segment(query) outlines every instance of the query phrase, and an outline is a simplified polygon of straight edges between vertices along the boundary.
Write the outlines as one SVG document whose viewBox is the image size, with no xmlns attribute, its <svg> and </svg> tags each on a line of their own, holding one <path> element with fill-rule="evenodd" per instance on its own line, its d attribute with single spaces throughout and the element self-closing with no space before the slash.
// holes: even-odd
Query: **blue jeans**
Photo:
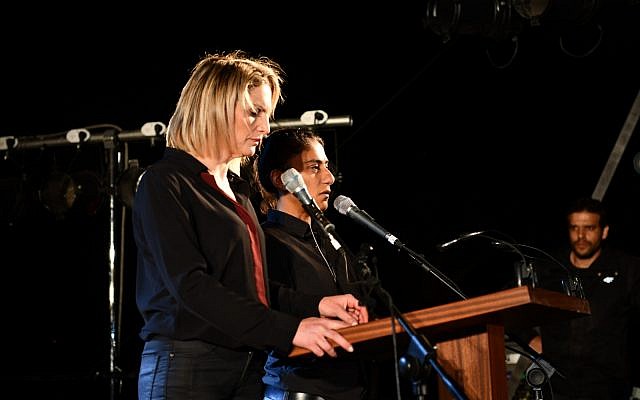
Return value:
<svg viewBox="0 0 640 400">
<path fill-rule="evenodd" d="M 263 391 L 262 377 L 264 359 L 263 354 L 245 351 L 237 351 L 200 341 L 180 341 L 165 339 L 155 339 L 145 343 L 142 355 L 138 383 L 138 400 L 170 400 L 174 399 L 209 400 L 251 400 L 262 399 Z"/>
</svg>

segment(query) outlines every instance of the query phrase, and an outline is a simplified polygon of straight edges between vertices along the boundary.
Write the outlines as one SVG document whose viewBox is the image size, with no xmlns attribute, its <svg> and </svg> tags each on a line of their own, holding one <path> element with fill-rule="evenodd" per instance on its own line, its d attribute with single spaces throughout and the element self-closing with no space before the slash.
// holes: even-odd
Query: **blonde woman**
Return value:
<svg viewBox="0 0 640 400">
<path fill-rule="evenodd" d="M 253 58 L 240 51 L 230 53 L 207 55 L 197 63 L 180 96 L 175 111 L 168 124 L 167 147 L 163 158 L 147 168 L 139 183 L 133 206 L 133 228 L 138 252 L 136 301 L 144 322 L 140 335 L 145 342 L 140 366 L 138 386 L 139 399 L 234 399 L 260 399 L 263 393 L 261 380 L 266 349 L 288 354 L 294 345 L 308 349 L 318 356 L 337 356 L 331 340 L 349 352 L 353 347 L 335 330 L 361 322 L 352 310 L 362 308 L 352 295 L 300 298 L 303 307 L 316 307 L 316 316 L 303 319 L 271 309 L 268 298 L 279 294 L 269 293 L 264 236 L 250 199 L 249 185 L 230 168 L 238 158 L 253 156 L 261 142 L 270 132 L 269 122 L 281 97 L 282 70 L 275 62 L 266 58 Z"/>
</svg>

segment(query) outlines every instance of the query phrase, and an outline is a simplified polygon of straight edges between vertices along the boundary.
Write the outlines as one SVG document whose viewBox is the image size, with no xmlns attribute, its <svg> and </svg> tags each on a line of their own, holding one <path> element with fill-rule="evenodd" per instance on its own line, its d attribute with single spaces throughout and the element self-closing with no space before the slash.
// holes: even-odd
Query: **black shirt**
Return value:
<svg viewBox="0 0 640 400">
<path fill-rule="evenodd" d="M 585 269 L 575 268 L 569 260 L 569 253 L 565 252 L 564 259 L 569 268 L 581 278 L 585 296 L 590 305 L 591 315 L 547 325 L 540 326 L 543 354 L 557 369 L 567 376 L 566 381 L 556 374 L 552 376 L 551 384 L 554 392 L 589 399 L 627 399 L 631 385 L 630 378 L 630 368 L 639 368 L 636 361 L 630 364 L 631 345 L 636 345 L 637 337 L 631 341 L 629 331 L 633 318 L 637 318 L 640 307 L 640 259 L 633 257 L 612 249 L 603 248 L 601 254 L 590 267 Z"/>
<path fill-rule="evenodd" d="M 163 158 L 147 168 L 140 180 L 133 207 L 133 230 L 138 252 L 137 265 L 136 299 L 138 308 L 144 320 L 140 335 L 144 341 L 158 335 L 179 340 L 200 340 L 234 349 L 243 349 L 247 346 L 259 349 L 274 349 L 288 353 L 292 348 L 292 341 L 300 321 L 298 317 L 273 310 L 258 301 L 254 277 L 254 263 L 247 226 L 236 212 L 233 201 L 220 191 L 204 182 L 200 175 L 207 167 L 184 151 L 167 147 Z M 241 178 L 229 171 L 229 179 L 238 203 L 248 212 L 255 224 L 259 223 L 249 197 L 249 185 Z M 266 260 L 263 231 L 258 226 L 258 233 L 262 258 Z M 268 265 L 264 275 L 268 279 Z"/>
<path fill-rule="evenodd" d="M 349 256 L 343 252 L 336 251 L 324 233 L 316 229 L 312 230 L 306 222 L 277 210 L 270 210 L 263 225 L 266 238 L 268 262 L 272 284 L 285 286 L 291 289 L 288 295 L 276 299 L 272 298 L 272 306 L 300 317 L 318 316 L 318 309 L 304 309 L 294 300 L 296 296 L 304 296 L 308 295 L 322 297 L 351 292 L 359 298 L 358 293 L 347 287 L 354 279 Z M 265 366 L 266 373 L 263 380 L 266 384 L 289 390 L 309 393 L 321 396 L 329 400 L 346 400 L 361 399 L 363 388 L 360 381 L 360 363 L 344 354 L 336 358 L 324 358 L 308 357 L 285 358 L 272 351 Z"/>
</svg>

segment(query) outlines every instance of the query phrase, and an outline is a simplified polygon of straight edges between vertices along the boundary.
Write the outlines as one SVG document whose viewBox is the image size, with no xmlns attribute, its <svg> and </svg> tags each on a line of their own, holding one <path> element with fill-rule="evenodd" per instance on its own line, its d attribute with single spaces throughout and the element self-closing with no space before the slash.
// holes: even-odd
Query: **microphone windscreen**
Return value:
<svg viewBox="0 0 640 400">
<path fill-rule="evenodd" d="M 334 201 L 334 208 L 341 214 L 346 215 L 349 208 L 354 207 L 355 205 L 353 201 L 348 197 L 342 195 L 338 195 Z"/>
<path fill-rule="evenodd" d="M 298 171 L 294 168 L 290 168 L 281 175 L 281 179 L 287 190 L 291 193 L 293 193 L 302 188 L 306 186 L 302 177 Z"/>
</svg>

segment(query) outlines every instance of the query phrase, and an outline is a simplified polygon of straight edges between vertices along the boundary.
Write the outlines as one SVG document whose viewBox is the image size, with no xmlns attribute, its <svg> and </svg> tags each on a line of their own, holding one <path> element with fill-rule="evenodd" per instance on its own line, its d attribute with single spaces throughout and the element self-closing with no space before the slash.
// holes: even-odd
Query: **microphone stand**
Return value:
<svg viewBox="0 0 640 400">
<path fill-rule="evenodd" d="M 447 286 L 458 295 L 462 299 L 466 301 L 467 297 L 457 285 L 449 278 L 435 267 L 428 262 L 424 257 L 412 250 L 407 247 L 403 244 L 401 244 L 397 247 L 403 250 L 418 264 L 428 272 L 432 274 Z"/>
<path fill-rule="evenodd" d="M 393 305 L 391 311 L 411 337 L 411 342 L 408 350 L 409 356 L 422 361 L 427 360 L 431 363 L 434 363 L 432 352 L 429 352 L 430 346 L 424 337 L 418 335 Z M 461 299 L 465 300 L 468 298 L 456 284 L 440 271 L 432 265 L 419 254 L 407 247 L 401 241 L 395 241 L 395 246 L 405 251 L 411 258 L 428 272 L 432 274 L 446 285 L 458 295 Z M 504 333 L 508 338 L 517 344 L 531 357 L 537 361 L 544 361 L 542 356 L 516 335 L 512 333 Z M 446 376 L 442 370 L 431 365 L 440 375 L 443 381 L 451 392 L 456 394 L 457 388 L 450 386 L 451 379 Z M 415 376 L 416 369 L 407 358 L 401 360 L 401 366 Z M 494 240 L 498 240 L 492 237 L 484 235 L 484 232 L 474 232 L 473 234 L 467 235 L 464 238 L 475 236 L 480 236 Z M 547 361 L 546 363 L 560 376 L 564 378 L 564 374 L 551 366 Z M 424 368 L 422 363 L 418 371 Z M 517 248 L 511 245 L 520 254 Z M 374 289 L 383 290 L 378 287 Z M 414 386 L 417 382 L 414 379 Z M 499 241 L 505 243 L 509 242 Z"/>
<path fill-rule="evenodd" d="M 424 399 L 420 390 L 424 376 L 428 371 L 428 368 L 432 368 L 439 376 L 443 383 L 452 395 L 457 399 L 468 399 L 456 383 L 437 362 L 434 348 L 430 344 L 427 338 L 423 335 L 418 333 L 415 329 L 390 300 L 390 295 L 382 288 L 377 284 L 373 289 L 379 298 L 387 299 L 386 302 L 392 313 L 392 318 L 397 319 L 400 324 L 410 337 L 410 341 L 406 355 L 400 358 L 399 363 L 401 369 L 401 373 L 410 377 L 416 394 L 418 399 Z M 453 281 L 425 260 L 422 256 L 408 248 L 403 244 L 399 244 L 399 248 L 405 251 L 422 267 L 435 276 L 465 300 L 466 297 Z M 429 366 L 424 366 L 426 361 Z"/>
<path fill-rule="evenodd" d="M 530 359 L 535 368 L 529 368 L 526 373 L 526 380 L 529 385 L 535 392 L 536 400 L 542 400 L 542 387 L 550 378 L 555 371 L 561 378 L 566 379 L 566 375 L 561 371 L 556 368 L 547 360 L 520 337 L 516 334 L 512 332 L 505 332 L 505 336 L 519 346 L 524 355 Z M 466 234 L 458 238 L 440 245 L 441 249 L 460 241 L 473 237 L 481 237 L 506 246 L 511 249 L 521 257 L 523 265 L 527 265 L 526 255 L 518 248 L 522 247 L 538 251 L 560 266 L 568 273 L 567 295 L 573 295 L 580 298 L 585 298 L 580 280 L 559 261 L 547 253 L 535 247 L 522 244 L 516 244 L 487 235 L 485 231 L 479 231 Z M 462 299 L 466 298 L 461 295 Z"/>
<path fill-rule="evenodd" d="M 409 336 L 410 341 L 405 355 L 400 358 L 399 363 L 401 373 L 411 379 L 413 387 L 418 399 L 425 399 L 424 394 L 421 390 L 422 385 L 422 381 L 426 376 L 431 368 L 437 373 L 448 390 L 456 399 L 463 400 L 467 400 L 468 398 L 455 382 L 440 365 L 437 360 L 435 351 L 425 336 L 418 333 L 415 329 L 397 308 L 388 299 L 387 304 L 392 312 L 392 318 L 396 319 Z M 390 296 L 379 296 L 386 293 L 381 287 L 377 286 L 374 288 L 379 297 L 390 299 Z M 428 366 L 424 365 L 428 362 Z"/>
<path fill-rule="evenodd" d="M 459 400 L 469 400 L 456 383 L 437 362 L 435 350 L 424 335 L 419 334 L 416 330 L 392 302 L 389 293 L 381 287 L 378 280 L 370 279 L 370 271 L 365 271 L 362 275 L 366 276 L 369 289 L 375 293 L 379 299 L 383 300 L 391 311 L 393 319 L 397 320 L 405 331 L 409 335 L 410 341 L 406 354 L 398 361 L 401 373 L 411 379 L 418 400 L 425 400 L 421 389 L 423 380 L 431 369 L 437 372 L 441 380 L 452 395 Z M 324 218 L 319 218 L 316 212 L 309 212 L 312 218 L 322 229 L 328 235 L 329 239 L 337 241 L 343 249 L 348 249 L 342 239 L 338 236 L 334 225 L 330 223 Z M 391 332 L 395 336 L 395 328 Z M 445 283 L 451 283 L 447 278 Z"/>
</svg>

